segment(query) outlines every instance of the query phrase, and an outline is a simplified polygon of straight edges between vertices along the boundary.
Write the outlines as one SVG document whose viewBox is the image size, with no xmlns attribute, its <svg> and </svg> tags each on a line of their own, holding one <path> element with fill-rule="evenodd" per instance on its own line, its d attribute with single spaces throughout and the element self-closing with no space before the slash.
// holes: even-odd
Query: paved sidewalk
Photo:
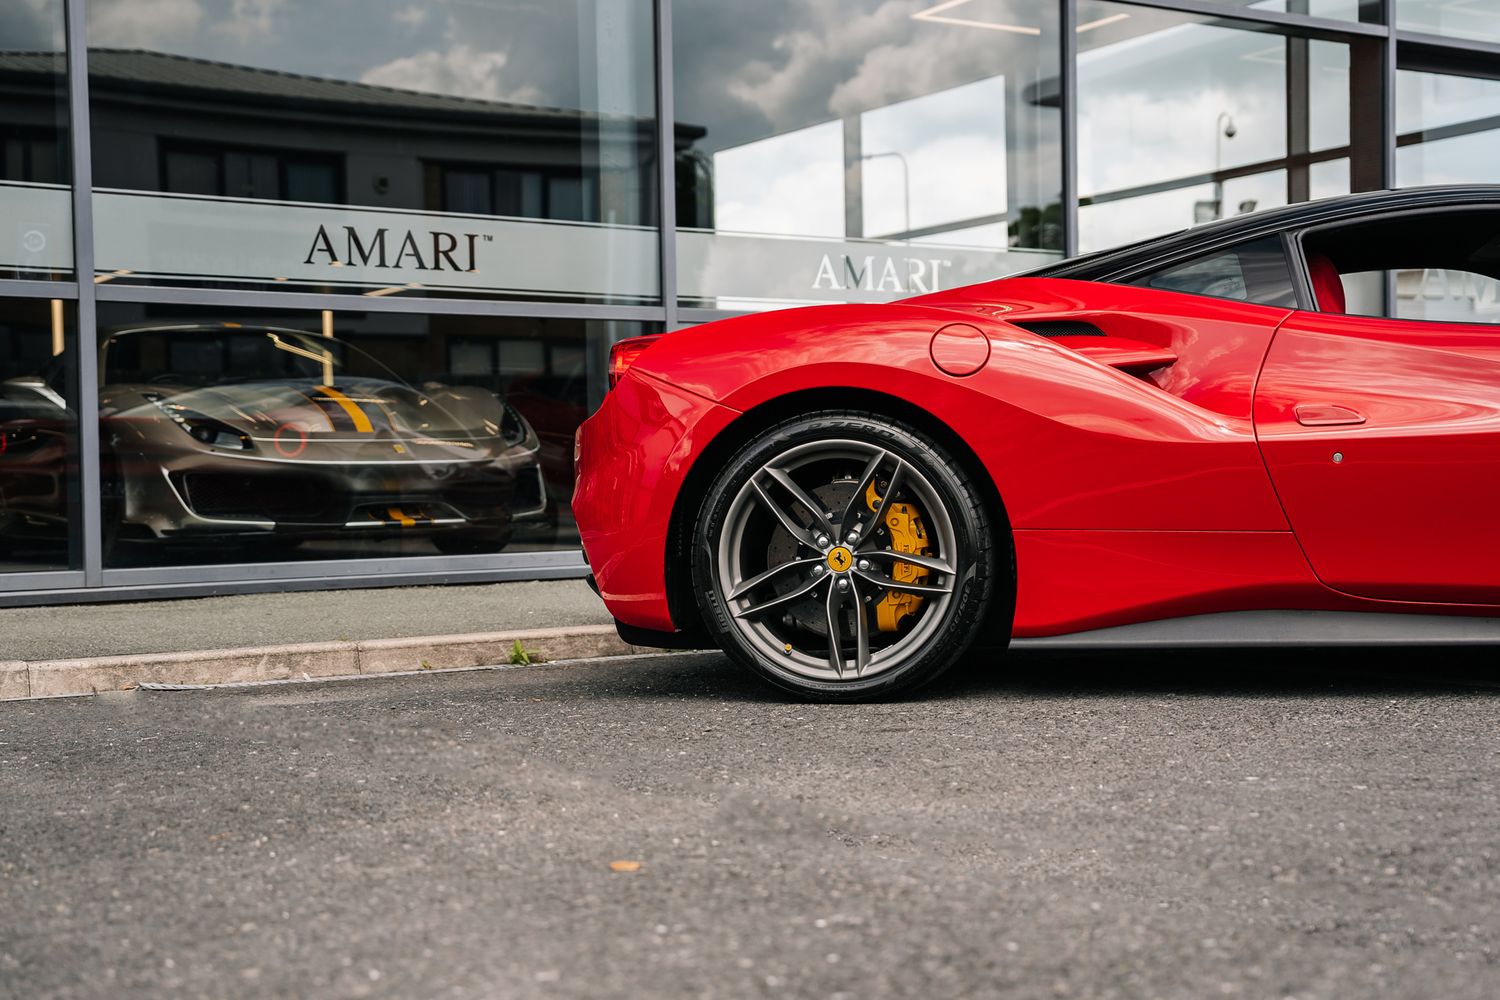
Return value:
<svg viewBox="0 0 1500 1000">
<path fill-rule="evenodd" d="M 620 639 L 600 599 L 580 580 L 473 585 L 262 594 L 122 604 L 0 609 L 0 700 L 87 694 L 146 686 L 196 686 L 455 669 L 615 655 L 639 651 Z"/>
<path fill-rule="evenodd" d="M 257 594 L 130 603 L 0 609 L 0 661 L 29 661 L 319 642 L 480 633 L 613 624 L 603 604 L 581 579 L 535 582 Z"/>
</svg>

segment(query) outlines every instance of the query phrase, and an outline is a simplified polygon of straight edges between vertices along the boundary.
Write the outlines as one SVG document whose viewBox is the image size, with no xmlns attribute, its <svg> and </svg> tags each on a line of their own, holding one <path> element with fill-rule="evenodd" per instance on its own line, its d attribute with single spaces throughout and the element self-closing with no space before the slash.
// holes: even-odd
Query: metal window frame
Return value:
<svg viewBox="0 0 1500 1000">
<path fill-rule="evenodd" d="M 74 278 L 55 282 L 0 278 L 0 297 L 72 301 L 78 326 L 78 373 L 81 387 L 97 384 L 97 302 L 171 303 L 198 306 L 489 316 L 656 323 L 668 329 L 740 315 L 741 311 L 683 307 L 678 298 L 675 154 L 675 93 L 672 0 L 652 0 L 657 141 L 658 260 L 661 298 L 656 305 L 619 305 L 474 298 L 372 299 L 351 295 L 94 283 L 91 144 L 85 0 L 64 0 L 74 244 Z M 86 391 L 78 401 L 83 567 L 78 570 L 0 573 L 0 606 L 220 593 L 580 576 L 587 570 L 578 549 L 456 557 L 391 557 L 320 561 L 105 569 L 100 528 L 97 396 Z M 1492 67 L 1500 77 L 1500 44 L 1396 29 L 1396 0 L 1378 0 L 1376 22 L 1348 21 L 1236 6 L 1213 0 L 1120 0 L 1123 4 L 1205 17 L 1223 25 L 1296 37 L 1379 45 L 1381 58 L 1382 177 L 1388 187 L 1395 180 L 1395 80 L 1399 50 L 1425 71 L 1469 76 Z M 1078 241 L 1077 0 L 1056 0 L 1059 14 L 1060 155 L 1064 252 L 1076 254 Z"/>
</svg>

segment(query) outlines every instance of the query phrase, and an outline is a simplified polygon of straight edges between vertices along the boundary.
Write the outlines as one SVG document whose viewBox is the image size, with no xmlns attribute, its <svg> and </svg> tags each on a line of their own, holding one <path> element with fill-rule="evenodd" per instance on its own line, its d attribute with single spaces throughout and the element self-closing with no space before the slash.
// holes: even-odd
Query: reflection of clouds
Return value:
<svg viewBox="0 0 1500 1000">
<path fill-rule="evenodd" d="M 10 51 L 61 51 L 63 47 L 63 20 L 61 0 L 20 0 L 19 3 L 0 4 L 0 47 Z"/>
<path fill-rule="evenodd" d="M 1500 148 L 1500 132 L 1491 130 L 1451 138 L 1400 147 L 1396 153 L 1396 177 L 1398 187 L 1442 184 L 1491 183 L 1495 181 L 1497 152 Z"/>
<path fill-rule="evenodd" d="M 425 23 L 428 12 L 426 8 L 418 4 L 413 4 L 407 7 L 396 10 L 392 16 L 396 22 L 410 28 L 418 27 Z"/>
<path fill-rule="evenodd" d="M 1193 224 L 1193 206 L 1195 201 L 1212 199 L 1214 191 L 1210 183 L 1096 205 L 1079 206 L 1079 249 L 1084 252 L 1122 244 L 1150 236 L 1187 228 Z"/>
<path fill-rule="evenodd" d="M 838 116 L 850 116 L 908 98 L 1004 74 L 1019 88 L 1055 75 L 1056 49 L 1033 38 L 911 20 L 911 14 L 932 4 L 915 0 L 767 0 L 751 4 L 704 0 L 680 0 L 674 6 L 678 119 L 708 126 L 707 148 L 739 145 L 772 133 L 791 131 Z M 1056 18 L 1052 5 L 1038 5 L 1038 17 Z M 1021 138 L 1029 150 L 1039 139 L 1028 130 Z"/>
<path fill-rule="evenodd" d="M 279 10 L 286 6 L 287 0 L 233 0 L 228 20 L 214 22 L 212 30 L 232 36 L 242 42 L 269 36 L 271 32 L 273 19 Z"/>
<path fill-rule="evenodd" d="M 93 0 L 88 6 L 88 30 L 91 44 L 122 48 L 136 47 L 158 49 L 163 45 L 192 38 L 198 31 L 205 15 L 199 0 Z"/>
<path fill-rule="evenodd" d="M 830 122 L 714 154 L 716 226 L 723 230 L 754 233 L 792 233 L 801 235 L 842 237 L 844 233 L 843 139 L 841 122 Z"/>
<path fill-rule="evenodd" d="M 784 28 L 773 41 L 771 59 L 753 58 L 728 75 L 728 93 L 757 109 L 779 131 L 830 116 L 832 101 L 824 97 L 844 84 L 827 79 L 829 67 L 855 66 L 880 45 L 889 41 L 896 31 L 909 31 L 909 14 L 914 5 L 904 0 L 890 0 L 864 15 L 845 9 L 845 4 L 825 1 L 809 3 L 799 12 L 805 20 L 800 24 Z M 804 100 L 813 93 L 824 106 L 807 115 L 804 109 Z M 751 5 L 743 5 L 745 14 L 754 17 L 761 13 Z"/>
<path fill-rule="evenodd" d="M 536 0 L 346 0 L 336 3 L 289 0 L 89 0 L 90 44 L 110 48 L 140 48 L 201 59 L 337 80 L 358 81 L 457 96 L 624 114 L 649 114 L 654 103 L 650 56 L 651 6 L 638 0 L 592 0 L 588 3 L 541 3 Z M 0 0 L 0 32 L 14 16 L 18 0 Z"/>
<path fill-rule="evenodd" d="M 502 84 L 502 74 L 509 60 L 508 53 L 496 51 L 479 51 L 467 44 L 458 44 L 444 51 L 430 50 L 396 59 L 367 71 L 359 78 L 364 83 L 432 93 L 460 95 L 477 99 L 533 104 L 542 102 L 542 91 L 527 83 L 508 90 Z"/>
<path fill-rule="evenodd" d="M 1397 130 L 1402 133 L 1433 128 L 1491 116 L 1500 113 L 1500 81 L 1399 70 L 1397 77 Z"/>
<path fill-rule="evenodd" d="M 995 77 L 869 111 L 861 117 L 861 144 L 866 153 L 898 152 L 903 155 L 910 174 L 911 227 L 921 228 L 1005 212 L 1007 206 L 1005 120 L 1006 79 Z M 887 156 L 863 164 L 864 233 L 869 236 L 904 230 L 903 199 L 906 181 L 900 161 Z"/>
</svg>

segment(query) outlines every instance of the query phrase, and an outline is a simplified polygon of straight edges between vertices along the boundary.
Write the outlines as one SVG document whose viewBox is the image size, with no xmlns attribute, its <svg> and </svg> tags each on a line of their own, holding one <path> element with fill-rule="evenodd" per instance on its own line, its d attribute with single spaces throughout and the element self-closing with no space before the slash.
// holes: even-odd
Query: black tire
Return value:
<svg viewBox="0 0 1500 1000">
<path fill-rule="evenodd" d="M 732 658 L 779 688 L 813 701 L 865 701 L 908 692 L 952 668 L 979 636 L 1001 596 L 1009 596 L 1011 559 L 1008 530 L 995 524 L 980 492 L 963 467 L 938 441 L 900 420 L 862 411 L 822 411 L 791 419 L 760 432 L 727 462 L 708 490 L 693 528 L 692 583 L 709 635 Z M 830 529 L 833 547 L 846 549 L 844 557 L 799 545 L 791 533 L 769 545 L 797 546 L 793 563 L 767 555 L 770 567 L 780 563 L 794 576 L 763 601 L 768 606 L 783 602 L 815 575 L 828 577 L 824 637 L 845 621 L 858 642 L 858 631 L 863 624 L 867 639 L 860 644 L 861 663 L 869 663 L 868 655 L 886 658 L 878 672 L 850 677 L 843 642 L 822 639 L 824 662 L 838 665 L 836 678 L 777 657 L 774 643 L 802 626 L 788 613 L 781 624 L 748 606 L 760 598 L 745 595 L 749 570 L 737 575 L 726 561 L 759 544 L 745 539 L 765 537 L 743 527 L 755 515 L 741 513 L 752 490 L 765 499 L 760 484 L 777 475 L 786 456 L 801 456 L 804 479 L 834 467 L 834 457 L 817 466 L 820 444 L 833 450 L 855 444 L 894 456 L 887 469 L 907 465 L 902 483 L 921 483 L 928 506 L 939 502 L 946 512 L 943 533 L 952 549 L 941 559 L 953 572 L 934 573 L 932 581 L 947 581 L 948 595 L 927 599 L 933 616 L 921 635 L 889 639 L 890 630 L 873 631 L 868 614 L 872 593 L 863 573 L 852 581 L 856 592 L 848 618 L 839 602 L 851 599 L 830 593 L 838 577 L 856 575 L 852 565 L 842 574 L 836 561 L 847 556 L 852 547 L 861 570 L 871 566 L 860 557 L 896 557 L 877 512 L 868 525 L 855 521 L 867 534 L 857 546 L 841 544 L 846 526 L 841 518 Z M 826 489 L 835 492 L 802 494 L 821 506 L 837 505 L 836 486 L 852 497 L 860 487 L 835 476 Z M 786 657 L 814 657 L 788 639 Z M 883 638 L 888 644 L 876 654 L 867 654 L 871 638 Z M 815 533 L 821 530 L 816 513 L 799 526 Z M 733 608 L 726 595 L 737 580 L 742 594 Z M 864 473 L 877 478 L 882 459 L 874 457 Z M 757 627 L 741 624 L 753 614 L 762 622 Z M 841 513 L 857 511 L 852 501 Z"/>
</svg>

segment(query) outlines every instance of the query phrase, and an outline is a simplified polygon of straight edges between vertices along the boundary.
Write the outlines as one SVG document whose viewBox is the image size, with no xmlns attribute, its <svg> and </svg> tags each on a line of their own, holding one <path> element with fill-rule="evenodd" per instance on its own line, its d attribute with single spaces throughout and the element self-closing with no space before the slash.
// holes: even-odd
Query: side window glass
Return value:
<svg viewBox="0 0 1500 1000">
<path fill-rule="evenodd" d="M 1491 276 L 1457 268 L 1422 267 L 1397 269 L 1388 273 L 1395 289 L 1395 306 L 1397 319 L 1472 324 L 1500 324 L 1500 279 Z M 1377 317 L 1384 315 L 1383 279 L 1385 271 L 1365 271 L 1340 276 L 1349 297 L 1348 314 Z"/>
<path fill-rule="evenodd" d="M 1427 210 L 1411 210 L 1311 231 L 1301 240 L 1317 307 L 1320 311 L 1405 320 L 1470 324 L 1500 324 L 1500 212 L 1489 206 L 1466 206 Z M 1387 305 L 1388 291 L 1394 314 Z"/>
<path fill-rule="evenodd" d="M 1279 237 L 1267 237 L 1135 279 L 1132 284 L 1158 289 L 1295 309 L 1296 299 L 1283 245 Z"/>
</svg>

